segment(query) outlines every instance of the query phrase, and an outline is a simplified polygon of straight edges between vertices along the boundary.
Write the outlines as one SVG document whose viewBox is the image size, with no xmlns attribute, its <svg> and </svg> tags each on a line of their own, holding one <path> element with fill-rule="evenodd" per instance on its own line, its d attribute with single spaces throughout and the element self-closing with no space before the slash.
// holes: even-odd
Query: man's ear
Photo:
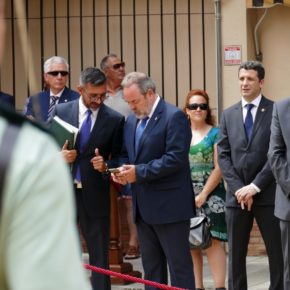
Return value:
<svg viewBox="0 0 290 290">
<path fill-rule="evenodd" d="M 80 95 L 82 95 L 83 87 L 79 85 L 76 87 L 76 88 Z"/>
</svg>

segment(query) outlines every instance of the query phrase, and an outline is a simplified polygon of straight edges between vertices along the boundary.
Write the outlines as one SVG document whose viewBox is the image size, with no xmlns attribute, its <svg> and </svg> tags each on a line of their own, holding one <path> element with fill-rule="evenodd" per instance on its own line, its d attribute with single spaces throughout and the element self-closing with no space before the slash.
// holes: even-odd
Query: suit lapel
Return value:
<svg viewBox="0 0 290 290">
<path fill-rule="evenodd" d="M 259 128 L 261 127 L 261 123 L 262 123 L 265 117 L 268 113 L 269 102 L 262 96 L 262 98 L 260 102 L 259 106 L 257 109 L 256 115 L 253 127 L 252 137 L 254 137 L 258 129 Z"/>
<path fill-rule="evenodd" d="M 138 150 L 136 154 L 136 159 L 140 151 L 143 146 L 143 144 L 146 139 L 150 134 L 150 133 L 158 123 L 160 119 L 162 111 L 163 111 L 164 107 L 164 102 L 161 98 L 152 116 L 149 120 L 145 129 L 141 137 Z"/>
<path fill-rule="evenodd" d="M 242 132 L 241 135 L 243 142 L 245 142 L 245 144 L 248 144 L 248 142 L 245 130 L 243 116 L 242 105 L 240 101 L 239 103 L 237 103 L 234 109 L 236 110 L 235 116 L 233 120 L 232 119 L 233 124 L 236 124 L 237 128 L 237 132 Z"/>
</svg>

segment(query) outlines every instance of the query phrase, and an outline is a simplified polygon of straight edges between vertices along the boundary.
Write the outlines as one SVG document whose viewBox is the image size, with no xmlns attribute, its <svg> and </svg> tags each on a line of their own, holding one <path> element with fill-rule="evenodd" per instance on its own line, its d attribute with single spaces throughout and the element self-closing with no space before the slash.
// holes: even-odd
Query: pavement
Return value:
<svg viewBox="0 0 290 290">
<path fill-rule="evenodd" d="M 269 276 L 268 261 L 267 256 L 248 256 L 247 259 L 247 268 L 248 286 L 248 290 L 265 290 L 269 288 Z M 208 265 L 206 256 L 204 256 L 204 282 L 205 290 L 215 290 L 214 286 L 210 271 Z M 112 285 L 112 290 L 144 290 L 144 285 L 137 283 L 132 283 L 124 285 Z M 132 264 L 134 271 L 139 271 L 142 273 L 142 277 L 144 277 L 142 263 L 141 258 L 137 259 L 131 260 L 124 260 L 124 262 L 128 262 Z M 87 257 L 83 259 L 85 263 L 88 263 Z"/>
</svg>

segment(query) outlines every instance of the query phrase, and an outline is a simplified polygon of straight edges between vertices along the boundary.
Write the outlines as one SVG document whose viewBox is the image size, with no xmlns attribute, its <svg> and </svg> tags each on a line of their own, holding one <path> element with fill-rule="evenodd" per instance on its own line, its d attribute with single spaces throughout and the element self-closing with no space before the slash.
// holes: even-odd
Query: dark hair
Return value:
<svg viewBox="0 0 290 290">
<path fill-rule="evenodd" d="M 102 71 L 103 70 L 104 71 L 108 66 L 108 62 L 109 58 L 118 58 L 118 57 L 115 53 L 111 53 L 109 54 L 104 57 L 103 58 L 100 63 L 100 67 Z"/>
<path fill-rule="evenodd" d="M 93 67 L 88 67 L 81 72 L 79 80 L 79 85 L 82 86 L 83 86 L 89 83 L 90 84 L 95 87 L 98 86 L 105 84 L 106 80 L 106 76 L 105 75 L 100 69 Z"/>
<path fill-rule="evenodd" d="M 215 118 L 212 114 L 212 111 L 210 107 L 209 101 L 209 97 L 206 91 L 199 89 L 194 89 L 190 91 L 189 92 L 186 97 L 185 102 L 183 109 L 184 113 L 186 113 L 186 109 L 192 96 L 196 95 L 201 96 L 204 98 L 205 98 L 207 105 L 208 103 L 207 115 L 205 121 L 206 123 L 210 125 L 215 126 Z"/>
<path fill-rule="evenodd" d="M 265 70 L 263 66 L 260 62 L 256 61 L 245 61 L 247 62 L 243 62 L 240 66 L 238 71 L 239 73 L 241 69 L 250 70 L 255 70 L 259 79 L 259 81 L 263 80 L 265 77 Z"/>
</svg>

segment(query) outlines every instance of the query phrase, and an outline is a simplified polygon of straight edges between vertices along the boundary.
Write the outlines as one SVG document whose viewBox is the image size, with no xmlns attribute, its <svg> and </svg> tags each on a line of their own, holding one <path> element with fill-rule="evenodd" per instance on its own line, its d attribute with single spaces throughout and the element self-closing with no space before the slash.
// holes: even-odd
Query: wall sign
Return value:
<svg viewBox="0 0 290 290">
<path fill-rule="evenodd" d="M 237 45 L 233 45 L 229 46 L 225 46 L 224 49 L 224 65 L 240 65 L 241 63 L 241 46 Z"/>
</svg>

